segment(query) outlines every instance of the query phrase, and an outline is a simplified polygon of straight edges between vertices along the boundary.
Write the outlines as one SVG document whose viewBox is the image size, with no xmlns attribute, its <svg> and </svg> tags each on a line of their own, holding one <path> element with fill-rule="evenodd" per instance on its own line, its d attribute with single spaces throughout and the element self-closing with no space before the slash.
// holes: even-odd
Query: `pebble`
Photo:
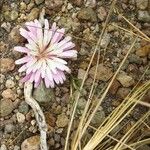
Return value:
<svg viewBox="0 0 150 150">
<path fill-rule="evenodd" d="M 46 112 L 44 113 L 46 121 L 48 125 L 54 127 L 56 122 L 56 118 L 53 116 L 54 115 L 49 112 Z"/>
<path fill-rule="evenodd" d="M 57 127 L 64 127 L 68 125 L 69 120 L 68 117 L 64 114 L 60 114 L 62 115 L 58 115 L 56 123 Z"/>
<path fill-rule="evenodd" d="M 11 26 L 11 24 L 9 22 L 5 22 L 1 24 L 2 29 L 3 28 L 8 32 L 10 32 Z"/>
<path fill-rule="evenodd" d="M 21 2 L 20 5 L 20 10 L 26 10 L 27 6 L 25 2 Z"/>
<path fill-rule="evenodd" d="M 60 135 L 58 134 L 54 134 L 54 140 L 57 142 L 61 141 L 60 140 Z"/>
<path fill-rule="evenodd" d="M 0 83 L 3 83 L 5 79 L 5 76 L 2 74 L 0 74 Z"/>
<path fill-rule="evenodd" d="M 92 8 L 96 7 L 96 0 L 86 0 L 85 3 L 86 8 L 87 7 L 91 7 Z"/>
<path fill-rule="evenodd" d="M 5 127 L 5 133 L 11 133 L 15 130 L 15 126 L 12 124 L 6 124 Z"/>
<path fill-rule="evenodd" d="M 122 99 L 127 98 L 125 97 L 129 94 L 130 90 L 131 89 L 127 88 L 121 87 L 123 88 L 119 88 L 116 95 L 120 98 Z"/>
<path fill-rule="evenodd" d="M 103 65 L 104 64 L 99 64 L 98 66 L 98 70 L 96 78 L 98 80 L 104 81 L 108 81 L 113 75 L 112 69 Z M 94 78 L 95 70 L 96 66 L 95 66 L 91 68 L 89 72 L 89 75 L 93 78 Z"/>
<path fill-rule="evenodd" d="M 81 6 L 83 2 L 82 0 L 71 0 L 72 3 L 77 6 Z"/>
<path fill-rule="evenodd" d="M 129 55 L 129 62 L 131 63 L 142 64 L 142 59 L 138 56 L 134 54 L 130 54 L 132 55 Z"/>
<path fill-rule="evenodd" d="M 87 7 L 89 8 L 83 8 L 78 12 L 77 16 L 79 20 L 87 21 L 92 22 L 96 22 L 97 21 L 97 17 L 95 11 L 91 8 Z"/>
<path fill-rule="evenodd" d="M 73 7 L 71 3 L 68 3 L 67 8 L 69 10 L 71 10 Z"/>
<path fill-rule="evenodd" d="M 101 6 L 100 8 L 99 6 L 98 13 L 98 18 L 102 21 L 104 21 L 107 15 L 106 9 L 105 8 Z"/>
<path fill-rule="evenodd" d="M 55 10 L 55 9 L 58 10 L 63 4 L 63 0 L 45 0 L 45 4 L 47 8 Z"/>
<path fill-rule="evenodd" d="M 14 146 L 14 150 L 20 150 L 20 147 L 16 145 Z"/>
<path fill-rule="evenodd" d="M 38 19 L 39 13 L 40 12 L 38 8 L 33 8 L 29 14 L 27 16 L 27 20 L 30 21 L 35 20 L 33 19 Z"/>
<path fill-rule="evenodd" d="M 0 41 L 0 52 L 4 52 L 7 51 L 8 47 L 8 44 L 7 44 L 2 41 Z"/>
<path fill-rule="evenodd" d="M 7 148 L 5 144 L 2 144 L 0 148 L 0 150 L 7 150 Z"/>
<path fill-rule="evenodd" d="M 28 137 L 30 138 L 25 139 L 21 145 L 21 150 L 39 150 L 40 148 L 40 137 L 36 135 L 37 136 Z"/>
<path fill-rule="evenodd" d="M 144 22 L 149 23 L 150 21 L 150 13 L 149 15 L 148 11 L 144 11 L 140 10 L 138 12 L 138 20 Z"/>
<path fill-rule="evenodd" d="M 41 82 L 41 83 L 38 87 L 34 89 L 33 96 L 38 102 L 44 103 L 52 101 L 55 99 L 54 93 L 53 89 L 49 88 L 46 88 L 43 82 Z"/>
<path fill-rule="evenodd" d="M 105 118 L 105 114 L 102 107 L 99 107 L 99 109 L 95 114 L 91 121 L 91 125 L 95 127 L 99 127 L 99 125 L 103 122 Z"/>
<path fill-rule="evenodd" d="M 14 10 L 12 10 L 10 14 L 10 17 L 12 21 L 16 20 L 18 17 L 18 12 Z"/>
<path fill-rule="evenodd" d="M 109 91 L 112 95 L 116 94 L 117 91 L 121 84 L 115 79 L 110 88 Z"/>
<path fill-rule="evenodd" d="M 86 71 L 80 68 L 78 71 L 78 79 L 83 79 L 86 72 Z"/>
<path fill-rule="evenodd" d="M 20 104 L 18 109 L 20 113 L 27 114 L 29 111 L 29 105 L 24 101 L 23 100 Z"/>
<path fill-rule="evenodd" d="M 110 40 L 110 34 L 106 33 L 105 33 L 102 39 L 100 44 L 102 48 L 104 48 L 109 44 Z"/>
<path fill-rule="evenodd" d="M 10 71 L 14 70 L 15 66 L 14 60 L 11 58 L 2 58 L 0 59 L 1 69 L 1 73 L 6 73 Z"/>
<path fill-rule="evenodd" d="M 121 83 L 123 87 L 129 87 L 133 85 L 135 84 L 133 83 L 135 83 L 133 78 L 132 77 L 127 75 L 127 74 L 123 72 L 124 73 L 120 73 L 117 77 L 117 80 Z"/>
<path fill-rule="evenodd" d="M 6 81 L 5 86 L 8 88 L 13 88 L 15 86 L 15 82 L 13 80 L 9 79 L 7 80 Z"/>
<path fill-rule="evenodd" d="M 7 116 L 8 115 L 12 113 L 10 112 L 12 112 L 14 108 L 13 103 L 10 99 L 2 99 L 0 102 L 0 108 L 1 112 L 0 110 L 0 116 L 3 117 Z"/>
<path fill-rule="evenodd" d="M 19 32 L 20 26 L 15 26 L 11 31 L 8 38 L 9 38 L 10 42 L 14 43 L 15 44 L 21 43 L 24 42 L 25 39 L 20 35 L 20 30 Z"/>
<path fill-rule="evenodd" d="M 53 138 L 52 138 L 48 140 L 48 144 L 52 146 L 54 146 L 55 142 Z"/>
<path fill-rule="evenodd" d="M 148 0 L 136 0 L 137 9 L 138 8 L 142 10 L 146 9 L 148 6 L 148 2 L 149 4 Z"/>
<path fill-rule="evenodd" d="M 35 3 L 38 5 L 44 2 L 44 0 L 35 0 Z"/>
<path fill-rule="evenodd" d="M 144 57 L 148 55 L 149 53 L 150 55 L 150 44 L 148 44 L 136 50 L 136 55 L 142 57 Z"/>
<path fill-rule="evenodd" d="M 2 92 L 2 96 L 4 99 L 8 99 L 15 100 L 16 99 L 16 95 L 14 91 L 10 89 L 7 89 Z"/>
<path fill-rule="evenodd" d="M 25 118 L 24 114 L 20 113 L 21 112 L 17 112 L 16 117 L 17 117 L 17 121 L 20 123 L 24 123 L 25 119 Z"/>
</svg>

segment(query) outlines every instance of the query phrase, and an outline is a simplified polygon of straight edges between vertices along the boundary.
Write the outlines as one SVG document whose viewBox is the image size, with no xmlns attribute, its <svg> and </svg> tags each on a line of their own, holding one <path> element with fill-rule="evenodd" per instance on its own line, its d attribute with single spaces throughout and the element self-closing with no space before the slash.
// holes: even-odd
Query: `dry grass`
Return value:
<svg viewBox="0 0 150 150">
<path fill-rule="evenodd" d="M 143 75 L 139 81 L 128 95 L 118 107 L 114 109 L 112 113 L 104 120 L 102 124 L 100 124 L 98 128 L 95 128 L 89 124 L 106 96 L 110 88 L 124 63 L 134 46 L 138 37 L 146 41 L 150 42 L 149 37 L 142 32 L 133 25 L 130 21 L 117 11 L 114 8 L 116 0 L 114 0 L 111 5 L 110 9 L 102 31 L 99 38 L 85 74 L 74 104 L 72 113 L 68 129 L 65 146 L 65 150 L 95 150 L 93 149 L 100 150 L 122 150 L 127 149 L 134 150 L 141 146 L 145 144 L 150 144 L 150 139 L 142 139 L 135 136 L 142 130 L 144 125 L 149 131 L 149 125 L 147 124 L 147 120 L 150 115 L 150 110 L 145 114 L 133 125 L 130 128 L 125 134 L 118 138 L 119 133 L 126 124 L 117 132 L 111 136 L 110 134 L 118 125 L 122 123 L 125 118 L 129 116 L 134 109 L 137 104 L 145 106 L 149 108 L 150 104 L 142 101 L 143 97 L 150 88 L 150 81 L 145 82 L 142 86 L 138 87 L 138 84 L 141 80 L 145 74 L 148 68 L 144 71 Z M 109 22 L 110 17 L 113 11 L 113 9 L 134 29 L 137 33 L 119 26 L 113 25 L 117 28 L 124 31 L 129 34 L 135 37 L 132 42 L 130 47 L 127 52 L 114 75 L 109 83 L 106 88 L 102 89 L 96 97 L 94 98 L 96 87 L 96 78 L 98 65 L 100 62 L 100 46 L 101 41 L 106 29 Z M 72 141 L 69 140 L 70 136 L 71 129 L 75 115 L 77 107 L 78 102 L 81 95 L 81 92 L 84 86 L 85 80 L 87 76 L 93 60 L 96 54 L 98 52 L 95 73 L 93 81 L 88 97 L 87 102 L 82 115 L 81 115 L 78 127 L 74 134 Z M 93 131 L 93 136 L 87 141 L 84 135 L 90 127 Z M 105 54 L 107 49 L 107 45 L 104 49 L 103 58 L 104 63 Z M 96 107 L 93 107 L 93 101 L 97 101 Z M 71 89 L 71 96 L 73 93 Z"/>
</svg>

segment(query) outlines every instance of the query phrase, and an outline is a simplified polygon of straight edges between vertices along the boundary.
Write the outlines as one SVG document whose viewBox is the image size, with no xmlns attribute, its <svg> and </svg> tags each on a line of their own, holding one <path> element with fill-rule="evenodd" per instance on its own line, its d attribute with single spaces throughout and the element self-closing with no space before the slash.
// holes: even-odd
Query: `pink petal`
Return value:
<svg viewBox="0 0 150 150">
<path fill-rule="evenodd" d="M 77 51 L 75 50 L 71 50 L 63 52 L 62 53 L 58 55 L 58 57 L 65 58 L 76 58 L 77 56 Z"/>
<path fill-rule="evenodd" d="M 37 70 L 35 74 L 35 75 L 34 79 L 35 77 L 34 81 L 37 82 L 39 81 L 41 73 L 40 70 Z"/>
<path fill-rule="evenodd" d="M 41 81 L 41 79 L 40 77 L 38 81 L 34 83 L 34 87 L 37 88 L 39 85 Z"/>
<path fill-rule="evenodd" d="M 60 29 L 56 30 L 56 31 L 51 41 L 51 45 L 52 44 L 59 42 L 62 38 L 64 34 L 65 30 L 63 27 L 62 29 Z"/>
<path fill-rule="evenodd" d="M 30 74 L 27 74 L 22 80 L 21 78 L 21 82 L 25 82 L 29 80 L 31 76 L 31 72 Z"/>
<path fill-rule="evenodd" d="M 32 21 L 31 22 L 27 22 L 25 23 L 27 28 L 28 28 L 28 30 L 34 34 L 36 37 L 36 32 L 37 28 L 36 24 Z"/>
<path fill-rule="evenodd" d="M 29 51 L 29 49 L 25 47 L 19 46 L 17 46 L 13 48 L 15 49 L 13 50 L 24 53 L 28 53 Z"/>
<path fill-rule="evenodd" d="M 30 79 L 28 80 L 32 83 L 34 81 L 35 77 L 35 73 L 32 73 Z"/>
<path fill-rule="evenodd" d="M 15 61 L 15 64 L 22 64 L 27 62 L 31 60 L 31 57 L 30 56 L 26 56 L 22 58 Z"/>
<path fill-rule="evenodd" d="M 46 47 L 49 41 L 48 40 L 48 36 L 51 36 L 47 33 L 49 33 L 49 24 L 47 19 L 45 19 L 45 25 L 44 32 L 43 43 Z"/>
<path fill-rule="evenodd" d="M 22 72 L 26 70 L 27 68 L 26 64 L 24 65 L 20 68 L 19 68 L 18 72 Z"/>
</svg>

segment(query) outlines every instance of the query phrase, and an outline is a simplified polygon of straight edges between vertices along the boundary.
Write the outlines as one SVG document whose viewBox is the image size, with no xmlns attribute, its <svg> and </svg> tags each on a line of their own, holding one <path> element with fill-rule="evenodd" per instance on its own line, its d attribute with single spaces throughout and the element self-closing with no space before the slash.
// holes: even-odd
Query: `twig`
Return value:
<svg viewBox="0 0 150 150">
<path fill-rule="evenodd" d="M 32 97 L 32 93 L 33 85 L 32 83 L 26 82 L 24 86 L 24 90 L 25 100 L 28 105 L 30 105 L 34 112 L 36 120 L 38 124 L 40 132 L 40 146 L 41 150 L 47 150 L 48 148 L 47 149 L 47 144 L 46 137 L 47 127 L 44 114 L 36 100 Z"/>
</svg>

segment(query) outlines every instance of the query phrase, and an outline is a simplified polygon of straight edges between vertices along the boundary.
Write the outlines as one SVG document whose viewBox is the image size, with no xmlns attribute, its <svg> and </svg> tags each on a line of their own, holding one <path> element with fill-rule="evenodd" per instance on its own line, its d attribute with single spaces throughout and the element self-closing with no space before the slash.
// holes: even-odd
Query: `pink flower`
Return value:
<svg viewBox="0 0 150 150">
<path fill-rule="evenodd" d="M 62 58 L 76 58 L 77 56 L 77 51 L 73 49 L 75 46 L 75 44 L 71 42 L 71 38 L 70 36 L 64 37 L 64 32 L 65 32 L 64 28 L 60 29 L 56 27 L 56 23 L 53 23 L 53 24 L 50 30 L 49 28 L 49 24 L 47 19 L 45 19 L 44 26 L 42 29 L 42 24 L 37 20 L 32 21 L 30 22 L 26 22 L 26 29 L 21 28 L 20 33 L 23 37 L 27 39 L 28 43 L 24 47 L 18 46 L 14 47 L 14 50 L 24 53 L 27 55 L 20 59 L 15 62 L 17 64 L 23 64 L 23 65 L 19 70 L 19 72 L 26 72 L 26 76 L 21 80 L 24 82 L 28 81 L 30 82 L 34 82 L 35 87 L 37 87 L 40 83 L 43 78 L 47 88 L 50 87 L 54 88 L 55 84 L 57 84 L 61 83 L 62 84 L 66 79 L 64 72 L 66 72 L 70 73 L 70 69 L 67 66 L 67 62 Z"/>
</svg>

